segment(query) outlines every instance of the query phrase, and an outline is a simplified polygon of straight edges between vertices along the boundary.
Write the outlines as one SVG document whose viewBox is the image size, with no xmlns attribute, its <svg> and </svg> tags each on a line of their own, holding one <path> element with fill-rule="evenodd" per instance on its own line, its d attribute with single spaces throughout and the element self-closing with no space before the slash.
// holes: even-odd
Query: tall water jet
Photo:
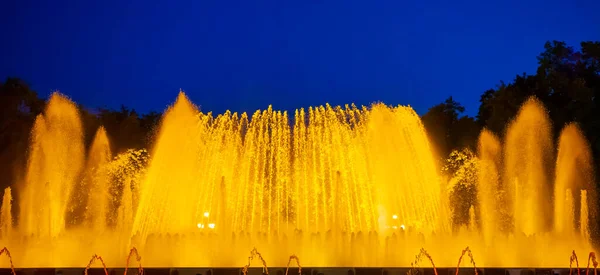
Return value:
<svg viewBox="0 0 600 275">
<path fill-rule="evenodd" d="M 184 94 L 180 93 L 174 105 L 167 110 L 162 120 L 160 129 L 146 177 L 141 187 L 140 201 L 133 225 L 132 232 L 139 235 L 143 241 L 149 233 L 177 232 L 186 233 L 195 229 L 198 219 L 203 214 L 203 209 L 198 209 L 198 201 L 200 188 L 203 184 L 201 174 L 212 172 L 208 170 L 201 170 L 199 164 L 203 160 L 199 159 L 202 149 L 200 145 L 208 136 L 203 125 L 208 121 L 200 116 L 195 106 L 188 100 Z"/>
<path fill-rule="evenodd" d="M 133 194 L 130 180 L 124 182 L 122 194 L 120 202 L 120 207 L 119 205 L 117 216 L 116 227 L 119 232 L 131 232 L 131 220 L 135 218 L 133 208 Z"/>
<path fill-rule="evenodd" d="M 11 188 L 7 187 L 4 191 L 2 202 L 0 209 L 0 238 L 5 240 L 9 238 L 12 232 L 13 223 L 12 210 L 12 197 Z"/>
<path fill-rule="evenodd" d="M 27 235 L 35 235 L 49 237 L 57 237 L 65 228 L 67 207 L 70 201 L 71 192 L 80 174 L 84 161 L 83 132 L 79 112 L 74 103 L 59 93 L 55 93 L 50 96 L 43 114 L 37 117 L 33 128 L 26 176 L 21 197 L 20 218 L 21 216 L 20 230 Z"/>
<path fill-rule="evenodd" d="M 581 190 L 580 195 L 580 215 L 579 219 L 580 229 L 580 235 L 586 240 L 590 240 L 590 232 L 591 230 L 589 220 L 590 222 L 590 208 L 594 209 L 596 208 L 595 203 L 591 203 L 588 199 L 588 190 Z M 594 213 L 596 212 L 591 212 Z"/>
<path fill-rule="evenodd" d="M 595 187 L 593 163 L 590 147 L 586 139 L 576 123 L 571 123 L 564 127 L 561 132 L 559 140 L 558 154 L 556 162 L 556 174 L 554 192 L 554 229 L 560 233 L 567 232 L 574 233 L 579 225 L 582 232 L 588 232 L 588 210 L 595 214 L 595 209 L 589 209 L 588 205 L 593 207 L 595 203 L 588 204 L 587 200 L 588 194 L 595 198 Z"/>
<path fill-rule="evenodd" d="M 270 264 L 284 266 L 287 259 L 280 255 L 296 254 L 308 266 L 400 266 L 411 262 L 414 248 L 429 247 L 437 265 L 455 266 L 456 257 L 447 251 L 459 251 L 467 244 L 476 252 L 479 266 L 505 266 L 559 267 L 568 265 L 560 253 L 547 253 L 550 243 L 556 251 L 589 251 L 591 246 L 587 238 L 596 219 L 591 201 L 596 199 L 594 189 L 565 188 L 565 209 L 578 209 L 563 219 L 579 221 L 579 235 L 555 231 L 528 237 L 503 233 L 516 215 L 517 231 L 533 234 L 544 228 L 540 218 L 551 214 L 553 204 L 542 199 L 551 197 L 550 178 L 535 173 L 552 174 L 552 150 L 543 109 L 528 101 L 508 130 L 504 152 L 507 167 L 503 167 L 499 138 L 486 131 L 481 134 L 478 146 L 479 158 L 460 157 L 460 168 L 448 184 L 438 176 L 433 154 L 418 116 L 410 107 L 391 107 L 380 104 L 359 108 L 353 105 L 332 107 L 327 105 L 296 110 L 293 118 L 270 107 L 251 115 L 227 112 L 221 115 L 203 114 L 181 93 L 164 115 L 148 166 L 146 151 L 128 150 L 109 162 L 109 144 L 103 129 L 99 130 L 84 162 L 83 153 L 68 154 L 69 168 L 54 159 L 65 159 L 65 144 L 79 146 L 81 139 L 56 138 L 75 131 L 61 123 L 65 130 L 57 131 L 56 120 L 46 115 L 39 116 L 34 125 L 26 183 L 32 186 L 22 189 L 20 226 L 10 238 L 20 242 L 12 251 L 18 267 L 73 267 L 85 262 L 90 254 L 97 253 L 111 264 L 122 265 L 131 246 L 136 246 L 144 257 L 144 266 L 183 266 L 230 267 L 246 265 L 247 252 L 256 246 Z M 54 172 L 71 175 L 76 167 L 85 168 L 77 180 L 63 176 L 62 184 L 87 183 L 89 216 L 92 220 L 62 228 L 54 223 L 57 213 L 72 185 L 61 185 L 61 194 L 55 189 Z M 468 184 L 467 192 L 452 192 L 461 208 L 468 207 L 469 225 L 465 230 L 451 231 L 449 195 L 452 182 Z M 109 229 L 99 232 L 104 227 L 105 195 L 94 190 L 111 190 Z M 560 163 L 576 162 L 574 154 L 565 154 L 556 164 L 556 170 L 564 169 Z M 560 177 L 567 186 L 580 179 L 568 173 Z M 103 165 L 108 167 L 107 175 L 99 175 L 111 181 L 95 181 Z M 479 188 L 478 203 L 473 202 L 475 182 Z M 511 191 L 506 202 L 502 197 L 505 191 Z M 570 138 L 564 150 L 576 143 Z M 527 199 L 540 192 L 547 194 Z M 4 206 L 0 213 L 9 213 Z M 513 202 L 522 208 L 511 207 Z"/>
<path fill-rule="evenodd" d="M 512 209 L 515 231 L 530 235 L 546 231 L 549 227 L 552 215 L 551 191 L 552 185 L 549 179 L 552 169 L 553 151 L 551 133 L 551 124 L 547 112 L 541 103 L 536 98 L 529 98 L 520 109 L 515 120 L 511 122 L 507 129 L 504 148 L 505 156 L 505 165 L 504 178 L 506 190 L 512 200 Z"/>
<path fill-rule="evenodd" d="M 485 241 L 489 243 L 494 235 L 500 230 L 502 218 L 498 210 L 498 206 L 502 204 L 499 199 L 500 183 L 501 159 L 502 149 L 498 137 L 485 128 L 480 134 L 478 141 L 478 155 L 479 159 L 478 184 L 478 198 L 481 216 L 481 226 Z"/>
<path fill-rule="evenodd" d="M 409 107 L 389 108 L 383 105 L 379 104 L 373 106 L 369 114 L 367 129 L 368 135 L 367 146 L 371 163 L 373 186 L 377 192 L 379 200 L 387 210 L 398 215 L 401 222 L 421 232 L 427 233 L 436 232 L 448 232 L 450 228 L 449 217 L 445 215 L 443 210 L 448 208 L 442 204 L 442 190 L 431 148 L 427 139 L 424 128 L 417 114 Z"/>
<path fill-rule="evenodd" d="M 291 163 L 289 158 L 290 148 L 289 134 L 290 130 L 287 113 L 275 112 L 270 106 L 267 110 L 255 112 L 250 121 L 246 121 L 246 117 L 242 116 L 240 123 L 236 123 L 236 115 L 230 118 L 218 117 L 213 127 L 216 129 L 213 140 L 207 145 L 223 152 L 220 158 L 209 162 L 217 163 L 240 160 L 235 166 L 239 172 L 239 179 L 227 169 L 218 174 L 226 175 L 222 184 L 232 186 L 233 189 L 225 187 L 221 192 L 228 192 L 230 196 L 237 197 L 236 201 L 224 201 L 228 209 L 232 210 L 233 230 L 237 232 L 246 231 L 255 234 L 259 232 L 270 233 L 285 229 L 285 224 L 289 225 L 291 214 L 290 200 L 291 180 L 288 175 Z M 210 188 L 217 190 L 221 181 L 217 174 L 207 178 Z M 217 209 L 216 201 L 206 201 L 204 209 Z M 221 141 L 229 140 L 233 148 L 229 148 Z M 243 137 L 243 144 L 239 137 L 241 133 Z M 229 179 L 238 183 L 229 182 Z M 245 129 L 244 133 L 239 131 Z M 225 129 L 232 129 L 224 132 Z"/>
<path fill-rule="evenodd" d="M 110 183 L 107 164 L 111 161 L 111 151 L 109 142 L 105 128 L 101 126 L 97 130 L 90 149 L 88 155 L 86 166 L 86 170 L 87 186 L 86 190 L 89 196 L 87 200 L 87 209 L 86 218 L 92 228 L 97 232 L 104 230 L 107 224 L 107 215 L 109 208 L 110 197 L 109 192 Z"/>
<path fill-rule="evenodd" d="M 120 235 L 127 235 L 131 234 L 131 228 L 135 217 L 134 215 L 139 199 L 139 191 L 145 174 L 147 162 L 147 153 L 145 149 L 137 150 L 130 149 L 117 155 L 107 166 L 107 172 L 108 176 L 111 180 L 113 191 L 110 195 L 112 200 L 111 209 L 117 209 L 117 213 L 109 216 L 111 225 L 115 225 Z"/>
<path fill-rule="evenodd" d="M 278 234 L 294 234 L 293 229 L 317 235 L 326 232 L 371 232 L 390 229 L 381 225 L 396 222 L 422 233 L 449 232 L 449 221 L 442 204 L 442 192 L 433 156 L 423 127 L 417 114 L 410 107 L 388 107 L 384 105 L 373 105 L 371 109 L 346 106 L 346 108 L 326 106 L 297 111 L 292 129 L 287 113 L 268 110 L 255 112 L 251 119 L 228 112 L 215 118 L 198 112 L 182 92 L 173 106 L 168 109 L 163 119 L 149 168 L 141 190 L 141 197 L 132 232 L 143 240 L 151 234 L 186 233 L 207 229 L 227 235 L 231 232 L 245 232 L 277 238 Z"/>
</svg>

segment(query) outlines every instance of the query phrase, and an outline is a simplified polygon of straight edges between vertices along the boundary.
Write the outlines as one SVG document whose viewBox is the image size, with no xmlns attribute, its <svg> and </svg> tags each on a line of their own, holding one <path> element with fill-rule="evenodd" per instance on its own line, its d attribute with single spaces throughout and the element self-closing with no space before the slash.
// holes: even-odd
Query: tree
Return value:
<svg viewBox="0 0 600 275">
<path fill-rule="evenodd" d="M 442 169 L 442 173 L 449 179 L 447 187 L 449 196 L 449 200 L 452 211 L 452 222 L 455 229 L 468 225 L 472 222 L 470 214 L 470 208 L 478 208 L 477 196 L 478 164 L 478 160 L 474 153 L 467 148 L 462 150 L 453 150 L 445 160 Z"/>
<path fill-rule="evenodd" d="M 459 116 L 465 111 L 464 107 L 450 96 L 444 102 L 432 107 L 421 117 L 428 134 L 428 136 L 440 157 L 448 156 L 452 149 L 465 147 L 473 149 L 476 143 L 476 139 L 479 131 L 479 126 L 473 118 L 466 116 Z"/>
<path fill-rule="evenodd" d="M 36 116 L 41 113 L 44 107 L 44 101 L 38 98 L 37 93 L 29 88 L 25 82 L 17 78 L 9 78 L 2 84 L 0 84 L 0 161 L 3 165 L 0 166 L 0 188 L 4 189 L 21 178 L 21 173 L 26 164 L 28 147 L 29 134 Z"/>
<path fill-rule="evenodd" d="M 121 106 L 120 110 L 100 109 L 98 116 L 101 125 L 105 127 L 111 141 L 111 145 L 113 153 L 118 153 L 126 151 L 128 149 L 140 149 L 145 145 L 144 140 L 144 133 L 141 127 L 137 112 L 124 106 Z"/>
<path fill-rule="evenodd" d="M 545 104 L 554 125 L 555 135 L 569 122 L 577 121 L 583 123 L 585 128 L 587 123 L 596 120 L 598 101 L 594 95 L 598 93 L 600 86 L 598 52 L 600 47 L 598 42 L 583 42 L 581 45 L 582 51 L 576 51 L 561 41 L 554 41 L 545 43 L 543 52 L 537 57 L 538 63 L 538 68 L 535 75 L 521 75 L 516 77 L 512 83 L 508 84 L 501 83 L 497 88 L 486 91 L 480 98 L 480 106 L 477 118 L 479 124 L 502 136 L 505 127 L 515 116 L 519 108 L 526 99 L 532 96 L 536 97 Z"/>
<path fill-rule="evenodd" d="M 143 115 L 140 119 L 140 126 L 142 129 L 144 138 L 143 143 L 144 141 L 144 148 L 151 149 L 152 142 L 155 137 L 155 132 L 156 132 L 163 114 L 153 111 Z"/>
</svg>

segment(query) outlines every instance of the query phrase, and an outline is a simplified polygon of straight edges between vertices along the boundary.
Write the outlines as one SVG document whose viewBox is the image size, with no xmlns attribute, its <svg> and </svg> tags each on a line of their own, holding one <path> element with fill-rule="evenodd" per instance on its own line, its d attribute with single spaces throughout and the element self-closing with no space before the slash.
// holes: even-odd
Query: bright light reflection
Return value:
<svg viewBox="0 0 600 275">
<path fill-rule="evenodd" d="M 209 217 L 209 212 L 204 212 L 204 217 Z"/>
<path fill-rule="evenodd" d="M 215 228 L 215 224 L 213 223 L 209 223 L 208 226 L 209 228 L 214 229 Z"/>
</svg>

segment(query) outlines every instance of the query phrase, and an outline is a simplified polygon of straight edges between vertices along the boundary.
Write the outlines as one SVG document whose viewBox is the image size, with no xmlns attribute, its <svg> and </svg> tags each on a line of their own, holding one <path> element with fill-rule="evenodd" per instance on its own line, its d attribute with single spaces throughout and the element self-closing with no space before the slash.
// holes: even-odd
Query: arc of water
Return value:
<svg viewBox="0 0 600 275">
<path fill-rule="evenodd" d="M 597 269 L 598 263 L 596 259 L 595 253 L 594 252 L 590 252 L 589 254 L 588 261 L 586 269 L 586 275 L 589 275 L 590 260 L 592 262 L 594 269 L 594 275 L 597 275 Z"/>
<path fill-rule="evenodd" d="M 465 254 L 466 253 L 470 259 L 472 264 L 474 268 L 474 274 L 477 275 L 478 275 L 478 272 L 474 258 L 471 251 L 469 247 L 467 246 L 466 248 L 462 250 L 461 256 L 459 258 L 455 274 L 458 275 L 459 275 L 459 271 L 461 262 Z"/>
<path fill-rule="evenodd" d="M 423 248 L 421 248 L 419 254 L 416 255 L 415 260 L 412 264 L 411 262 L 411 269 L 409 272 L 410 275 L 415 275 L 416 273 L 416 268 L 421 260 L 422 255 L 423 256 L 426 256 L 432 265 L 434 271 L 434 275 L 438 275 L 437 269 L 433 260 L 429 253 Z"/>
<path fill-rule="evenodd" d="M 243 267 L 242 271 L 243 275 L 247 275 L 248 269 L 249 268 L 251 263 L 255 256 L 258 256 L 261 261 L 263 265 L 263 273 L 267 275 L 269 274 L 266 262 L 260 253 L 256 248 L 253 248 L 248 259 L 248 264 Z"/>
<path fill-rule="evenodd" d="M 289 268 L 292 261 L 293 260 L 295 260 L 298 267 L 299 268 L 298 273 L 300 275 L 301 275 L 302 268 L 300 264 L 299 259 L 296 255 L 291 255 L 289 258 L 286 270 L 285 275 L 288 275 Z"/>
<path fill-rule="evenodd" d="M 100 255 L 94 254 L 87 265 L 84 271 L 84 275 L 88 275 L 88 271 L 93 263 L 94 263 L 96 259 L 100 260 L 100 261 L 102 264 L 105 275 L 108 275 L 108 273 L 106 265 L 104 261 Z"/>
<path fill-rule="evenodd" d="M 577 271 L 577 275 L 581 275 L 577 256 L 574 250 L 573 249 L 572 256 L 571 254 L 570 258 L 569 275 L 572 275 L 572 265 L 574 261 L 576 264 Z"/>
<path fill-rule="evenodd" d="M 132 255 L 135 254 L 136 258 L 136 260 L 138 263 L 138 275 L 143 275 L 144 273 L 144 271 L 141 262 L 141 256 L 140 256 L 136 247 L 132 247 L 128 255 L 126 260 L 126 264 L 125 268 L 124 275 L 127 275 L 129 265 L 130 261 Z"/>
<path fill-rule="evenodd" d="M 10 252 L 7 247 L 5 247 L 0 250 L 0 255 L 5 254 L 9 259 L 11 271 L 12 275 L 16 275 L 16 274 L 13 263 L 12 257 L 10 253 Z"/>
</svg>

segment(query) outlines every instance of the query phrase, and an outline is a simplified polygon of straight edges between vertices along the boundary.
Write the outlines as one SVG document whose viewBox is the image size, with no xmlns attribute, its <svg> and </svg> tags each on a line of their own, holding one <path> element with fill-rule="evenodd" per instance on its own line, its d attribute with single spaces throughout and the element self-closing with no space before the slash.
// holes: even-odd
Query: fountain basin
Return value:
<svg viewBox="0 0 600 275">
<path fill-rule="evenodd" d="M 405 275 L 412 269 L 409 267 L 384 267 L 372 268 L 350 267 L 303 267 L 301 270 L 301 275 Z M 197 267 L 183 268 L 173 268 L 166 267 L 162 268 L 150 268 L 144 269 L 144 275 L 243 275 L 243 268 L 201 268 Z M 493 275 L 568 275 L 570 271 L 568 268 L 478 268 L 478 274 Z M 16 275 L 83 275 L 85 272 L 85 268 L 24 268 L 15 270 Z M 456 267 L 448 267 L 446 268 L 437 268 L 437 275 L 456 275 Z M 268 269 L 270 275 L 286 275 L 286 267 L 272 267 Z M 425 267 L 416 269 L 418 274 L 427 275 L 435 275 L 434 268 Z M 117 275 L 124 274 L 125 268 L 108 268 L 106 272 L 110 275 Z M 473 268 L 465 267 L 461 267 L 458 271 L 458 275 L 470 275 L 474 274 Z M 248 275 L 260 275 L 264 274 L 261 267 L 248 268 Z M 103 268 L 91 268 L 87 271 L 89 275 L 105 275 Z M 12 275 L 11 269 L 0 269 L 0 275 Z M 290 267 L 287 274 L 299 274 L 299 269 Z M 138 270 L 129 268 L 127 275 L 134 275 L 138 274 Z M 585 268 L 581 268 L 581 273 L 585 272 Z M 577 272 L 574 268 L 573 273 Z"/>
</svg>

